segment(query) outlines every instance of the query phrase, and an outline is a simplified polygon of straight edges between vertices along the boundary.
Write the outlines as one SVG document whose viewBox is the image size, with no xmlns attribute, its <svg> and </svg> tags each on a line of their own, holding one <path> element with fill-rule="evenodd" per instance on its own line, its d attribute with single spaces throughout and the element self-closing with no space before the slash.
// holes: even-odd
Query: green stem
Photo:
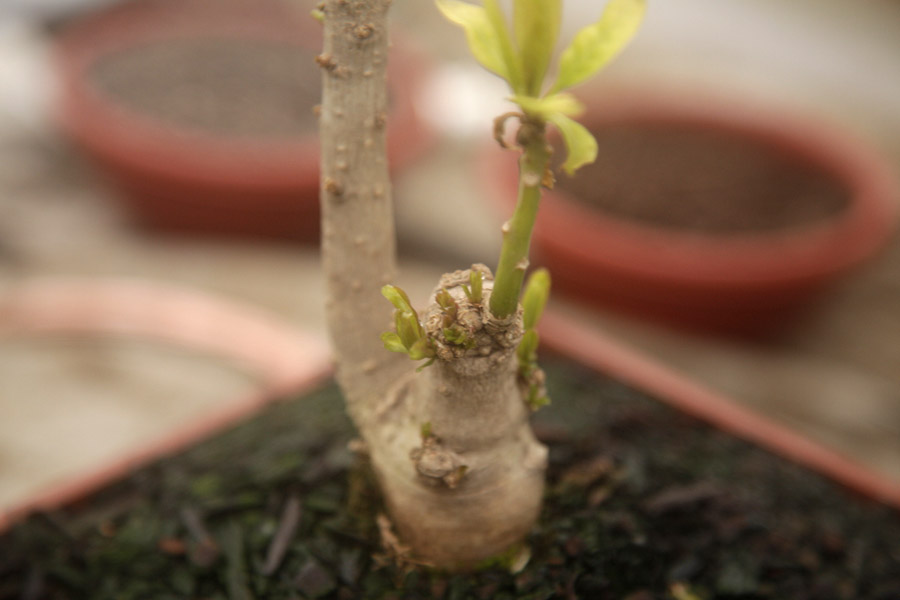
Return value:
<svg viewBox="0 0 900 600">
<path fill-rule="evenodd" d="M 518 198 L 513 217 L 504 225 L 503 240 L 499 263 L 496 270 L 494 285 L 490 300 L 490 311 L 496 318 L 503 319 L 515 313 L 525 273 L 528 267 L 528 259 L 531 236 L 536 217 L 541 196 L 542 181 L 549 164 L 551 152 L 545 138 L 545 124 L 541 121 L 525 117 L 518 135 L 518 141 L 523 150 L 519 163 L 520 168 Z"/>
</svg>

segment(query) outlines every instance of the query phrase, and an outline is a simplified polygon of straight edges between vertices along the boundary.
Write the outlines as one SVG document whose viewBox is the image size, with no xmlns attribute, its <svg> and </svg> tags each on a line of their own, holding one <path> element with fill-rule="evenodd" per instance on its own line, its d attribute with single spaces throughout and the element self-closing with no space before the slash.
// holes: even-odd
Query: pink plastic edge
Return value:
<svg viewBox="0 0 900 600">
<path fill-rule="evenodd" d="M 44 489 L 31 498 L 0 513 L 0 534 L 31 513 L 56 509 L 72 503 L 155 459 L 178 452 L 251 416 L 278 399 L 309 392 L 332 376 L 332 364 L 328 343 L 303 333 L 261 311 L 209 295 L 162 284 L 139 281 L 88 282 L 68 280 L 41 280 L 24 284 L 0 297 L 0 337 L 69 335 L 84 336 L 131 336 L 179 346 L 224 358 L 259 378 L 259 387 L 252 392 L 224 401 L 220 410 L 197 418 L 113 461 L 88 472 L 77 473 Z"/>
</svg>

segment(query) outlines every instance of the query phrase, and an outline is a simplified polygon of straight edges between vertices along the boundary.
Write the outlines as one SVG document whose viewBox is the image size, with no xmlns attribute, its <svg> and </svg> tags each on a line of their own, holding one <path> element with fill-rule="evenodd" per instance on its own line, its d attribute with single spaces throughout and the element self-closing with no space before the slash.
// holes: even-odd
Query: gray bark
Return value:
<svg viewBox="0 0 900 600">
<path fill-rule="evenodd" d="M 398 375 L 408 367 L 399 356 L 385 351 L 379 337 L 390 325 L 390 306 L 380 293 L 382 286 L 395 280 L 396 270 L 393 209 L 386 153 L 385 125 L 387 116 L 386 72 L 388 40 L 387 23 L 388 0 L 333 0 L 326 3 L 323 52 L 317 59 L 322 68 L 323 96 L 320 115 L 322 227 L 322 259 L 326 279 L 328 324 L 337 358 L 338 378 L 345 395 L 349 411 L 359 426 L 370 422 L 371 399 L 383 395 Z"/>
<path fill-rule="evenodd" d="M 485 302 L 469 304 L 459 284 L 468 281 L 468 271 L 445 275 L 438 287 L 448 289 L 460 305 L 459 321 L 472 330 L 476 344 L 470 348 L 441 343 L 440 308 L 433 302 L 425 314 L 425 327 L 439 348 L 437 362 L 419 374 L 406 356 L 385 351 L 379 335 L 390 328 L 390 305 L 380 294 L 381 287 L 395 278 L 394 229 L 385 149 L 387 32 L 385 19 L 390 0 L 327 0 L 324 5 L 325 23 L 324 52 L 318 59 L 323 69 L 323 99 L 320 128 L 322 149 L 322 251 L 327 284 L 327 312 L 338 368 L 338 378 L 352 416 L 366 444 L 394 524 L 416 560 L 447 568 L 469 568 L 523 540 L 539 512 L 547 450 L 533 438 L 518 382 L 515 346 L 521 335 L 521 314 L 502 323 L 492 322 L 486 309 L 491 281 L 485 282 Z M 430 423 L 431 434 L 422 436 L 423 424 Z"/>
</svg>

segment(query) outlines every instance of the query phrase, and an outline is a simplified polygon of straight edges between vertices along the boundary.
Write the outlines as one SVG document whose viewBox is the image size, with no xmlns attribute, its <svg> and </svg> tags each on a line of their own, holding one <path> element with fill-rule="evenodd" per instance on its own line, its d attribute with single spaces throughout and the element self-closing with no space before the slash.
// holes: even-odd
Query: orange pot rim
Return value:
<svg viewBox="0 0 900 600">
<path fill-rule="evenodd" d="M 328 379 L 332 372 L 331 350 L 325 341 L 298 331 L 292 326 L 260 310 L 200 292 L 144 280 L 84 280 L 47 278 L 24 283 L 0 296 L 0 338 L 70 335 L 93 337 L 100 336 L 123 336 L 166 344 L 221 358 L 245 370 L 259 381 L 255 390 L 224 401 L 220 409 L 182 424 L 158 438 L 88 472 L 78 473 L 44 489 L 22 503 L 0 512 L 0 533 L 32 512 L 52 510 L 72 503 L 153 460 L 175 453 L 251 416 L 272 402 L 286 396 L 307 393 Z"/>
<path fill-rule="evenodd" d="M 218 135 L 212 132 L 183 128 L 125 107 L 90 83 L 90 69 L 104 57 L 144 45 L 179 39 L 239 38 L 295 45 L 319 53 L 322 28 L 312 19 L 272 5 L 255 10 L 251 19 L 238 10 L 208 11 L 185 0 L 167 0 L 149 4 L 126 4 L 80 22 L 65 30 L 56 43 L 55 56 L 59 74 L 58 121 L 65 132 L 97 156 L 110 157 L 123 167 L 139 172 L 154 173 L 165 178 L 195 181 L 215 186 L 290 190 L 319 179 L 319 148 L 317 131 L 296 139 Z M 415 96 L 426 65 L 402 40 L 392 45 L 389 63 L 392 114 L 402 115 L 404 119 L 387 119 L 389 153 L 394 168 L 413 158 L 431 138 L 417 114 Z M 178 19 L 171 19 L 171 11 L 187 9 Z"/>
</svg>

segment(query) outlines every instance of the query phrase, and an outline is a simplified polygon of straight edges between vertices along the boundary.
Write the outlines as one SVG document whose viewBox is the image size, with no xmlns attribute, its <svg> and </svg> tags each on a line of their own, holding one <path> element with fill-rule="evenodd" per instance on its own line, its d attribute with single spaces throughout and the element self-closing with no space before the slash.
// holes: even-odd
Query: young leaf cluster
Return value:
<svg viewBox="0 0 900 600">
<path fill-rule="evenodd" d="M 567 158 L 562 168 L 569 174 L 597 158 L 597 144 L 590 132 L 572 118 L 581 112 L 582 106 L 567 90 L 585 81 L 611 61 L 635 34 L 645 11 L 645 0 L 609 0 L 599 20 L 581 29 L 560 56 L 555 81 L 549 85 L 544 85 L 559 34 L 563 0 L 513 0 L 513 24 L 510 28 L 497 0 L 485 0 L 481 6 L 458 0 L 436 0 L 437 6 L 447 19 L 461 26 L 465 32 L 470 50 L 480 64 L 506 81 L 512 92 L 511 100 L 519 105 L 526 118 L 542 122 L 550 122 L 560 131 L 567 149 Z"/>
<path fill-rule="evenodd" d="M 551 282 L 549 272 L 545 269 L 537 269 L 528 279 L 522 299 L 524 335 L 517 348 L 518 367 L 520 379 L 528 385 L 527 404 L 534 410 L 549 404 L 550 400 L 546 395 L 543 384 L 538 375 L 540 371 L 537 362 L 537 350 L 539 343 L 539 338 L 536 328 L 538 322 L 548 300 Z"/>
<path fill-rule="evenodd" d="M 441 310 L 442 326 L 442 333 L 446 342 L 452 345 L 469 349 L 475 346 L 475 340 L 472 332 L 466 329 L 458 320 L 459 306 L 450 293 L 445 289 L 441 289 L 436 295 L 436 301 Z"/>
<path fill-rule="evenodd" d="M 382 289 L 382 294 L 395 306 L 394 317 L 395 331 L 382 333 L 381 338 L 386 349 L 395 352 L 408 354 L 411 360 L 419 360 L 428 359 L 423 368 L 431 364 L 435 358 L 435 350 L 432 342 L 428 337 L 407 295 L 401 288 L 391 285 L 385 285 Z"/>
<path fill-rule="evenodd" d="M 468 299 L 471 304 L 476 305 L 481 303 L 483 299 L 483 285 L 484 277 L 483 273 L 474 269 L 470 271 L 469 278 L 469 285 L 463 285 L 463 290 Z"/>
<path fill-rule="evenodd" d="M 382 294 L 394 305 L 394 331 L 386 332 L 380 336 L 386 350 L 406 354 L 413 360 L 429 359 L 420 369 L 431 365 L 436 357 L 436 343 L 425 330 L 407 295 L 401 288 L 391 285 L 387 285 L 382 288 Z M 468 349 L 474 348 L 476 342 L 474 333 L 459 320 L 460 306 L 447 289 L 441 289 L 435 296 L 435 300 L 440 310 L 442 342 L 448 345 Z M 470 271 L 469 285 L 464 285 L 463 290 L 471 304 L 480 304 L 483 299 L 483 284 L 484 276 L 480 271 Z"/>
</svg>

